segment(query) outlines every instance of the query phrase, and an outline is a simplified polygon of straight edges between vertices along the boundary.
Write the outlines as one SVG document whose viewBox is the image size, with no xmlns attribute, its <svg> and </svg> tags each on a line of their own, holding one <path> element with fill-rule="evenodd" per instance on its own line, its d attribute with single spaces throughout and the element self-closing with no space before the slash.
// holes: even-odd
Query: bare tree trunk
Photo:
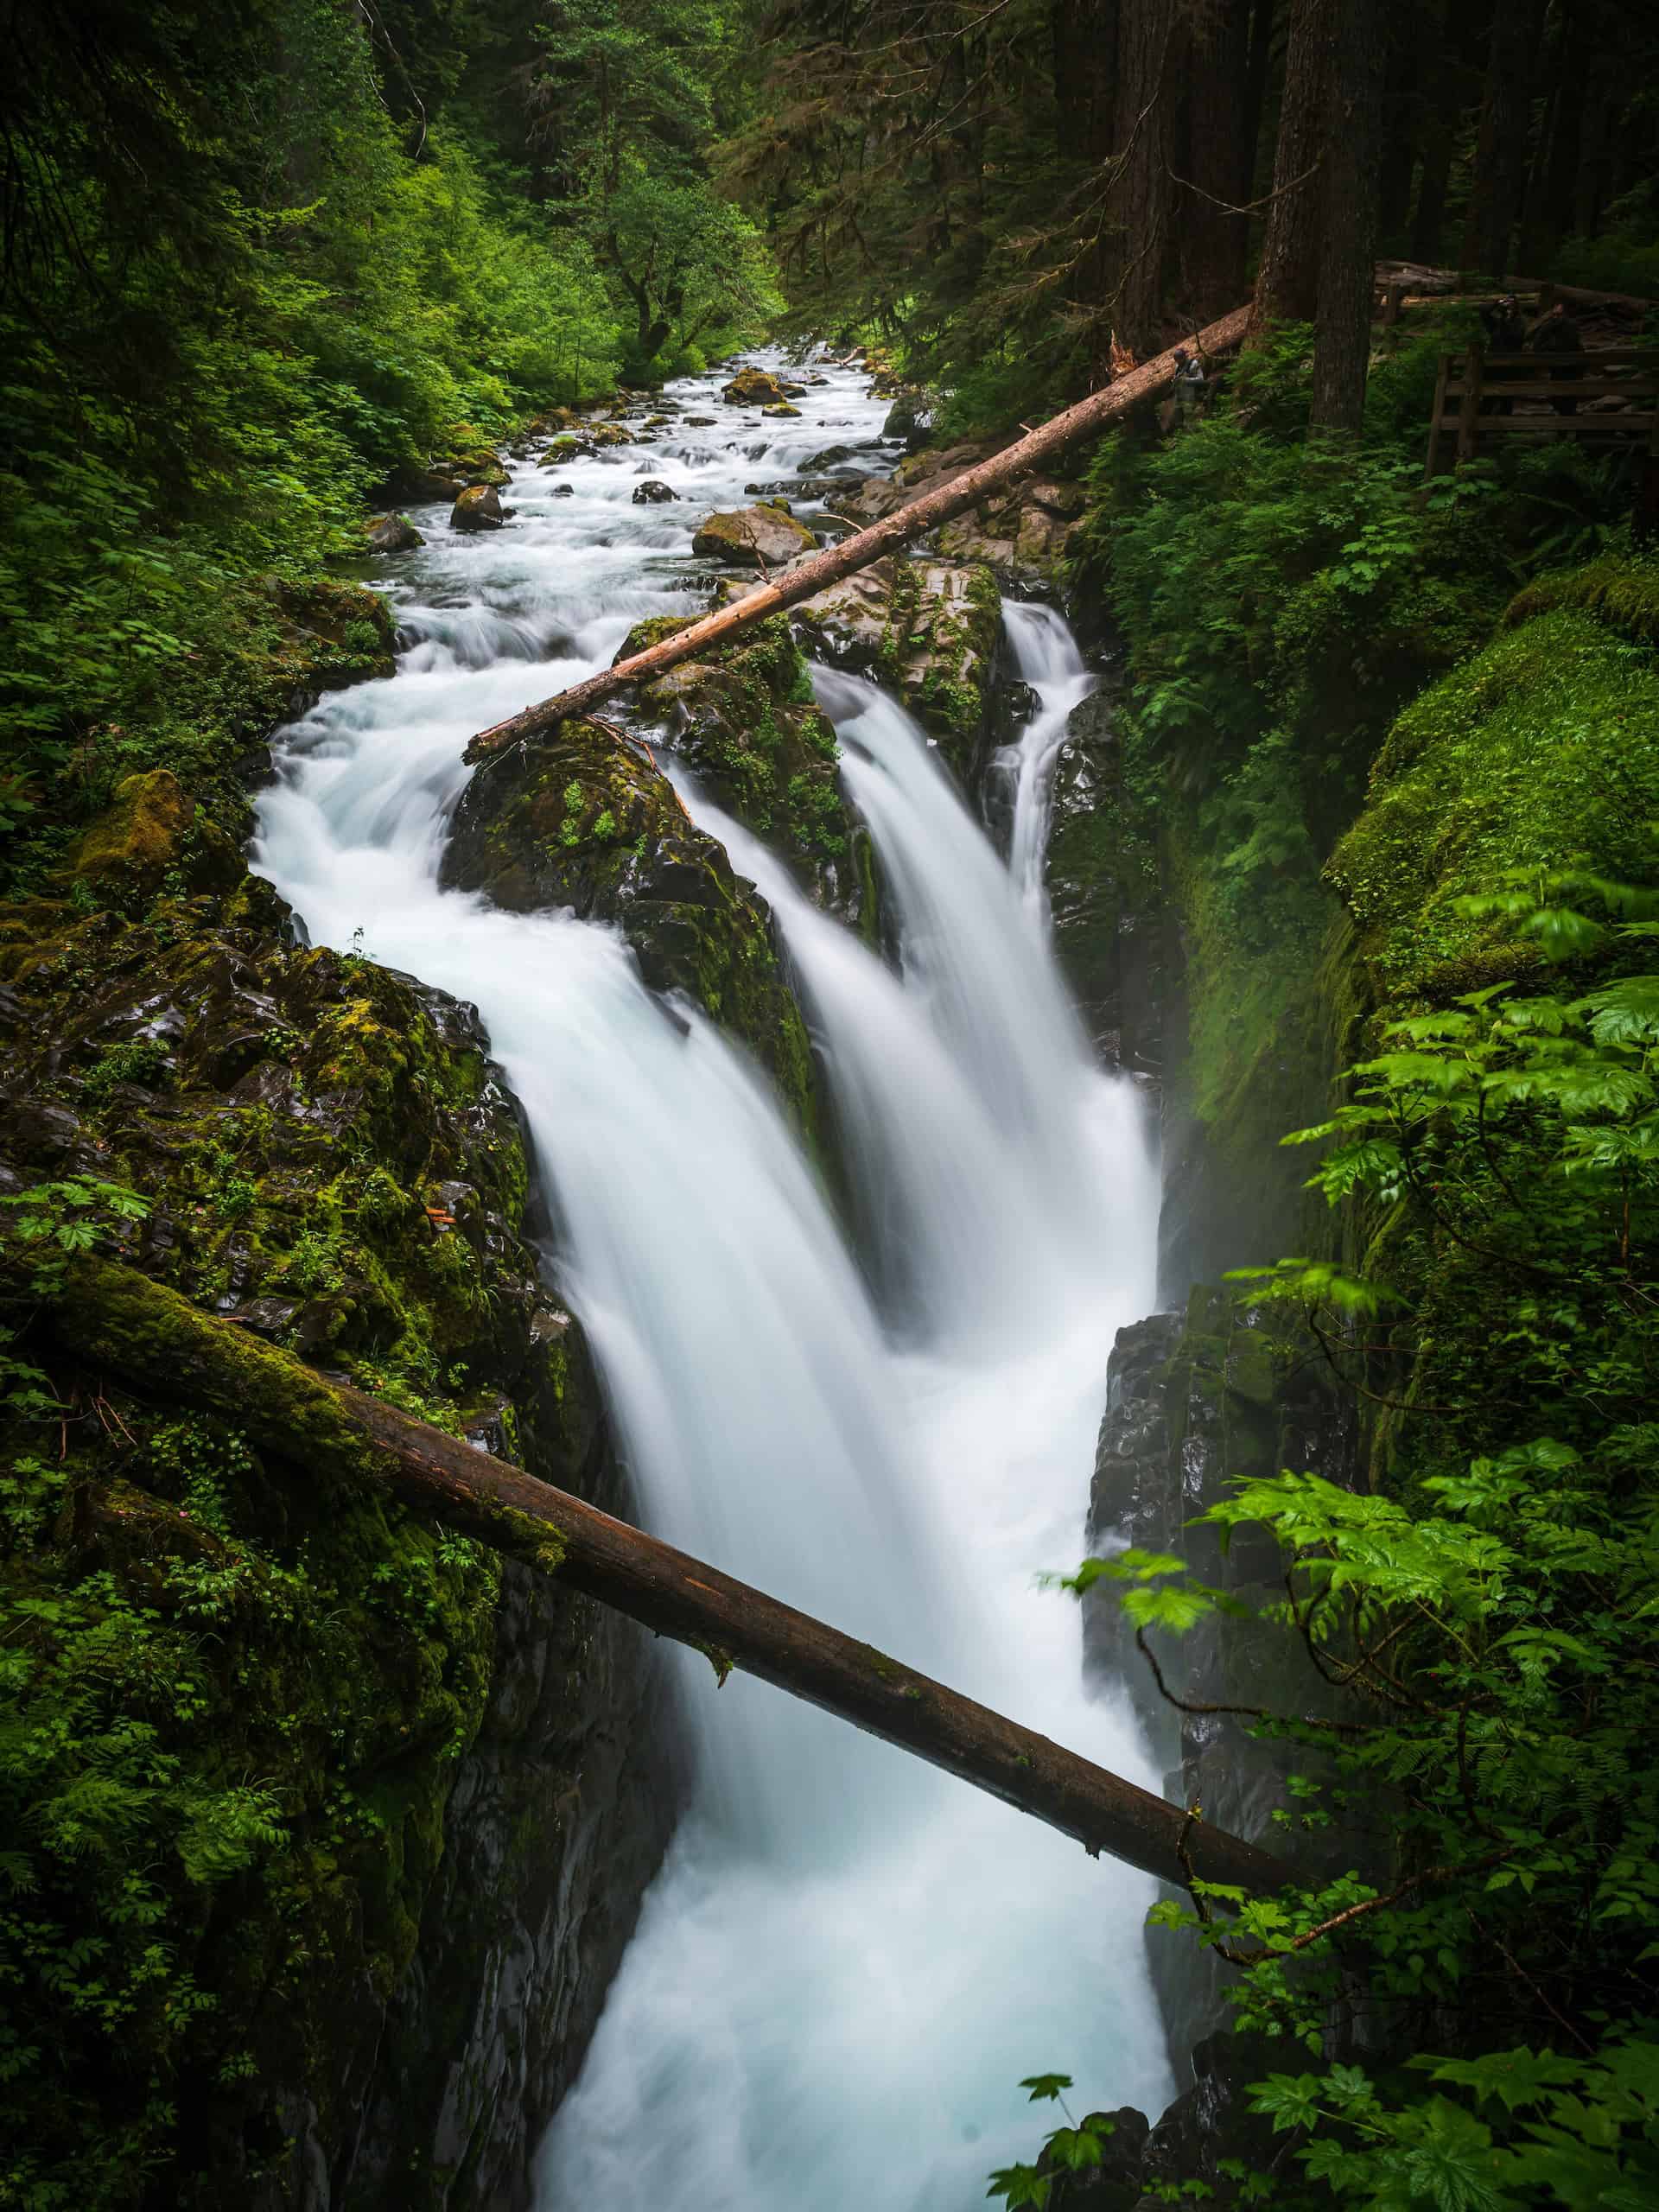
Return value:
<svg viewBox="0 0 1659 2212">
<path fill-rule="evenodd" d="M 1384 59 L 1383 0 L 1341 0 L 1331 66 L 1325 200 L 1314 346 L 1311 423 L 1317 429 L 1358 430 L 1363 416 L 1369 356 L 1374 270 Z"/>
<path fill-rule="evenodd" d="M 1382 98 L 1383 123 L 1380 151 L 1376 233 L 1384 251 L 1392 252 L 1403 248 L 1411 207 L 1411 186 L 1418 148 L 1421 45 L 1425 32 L 1424 10 L 1420 3 L 1389 9 L 1385 27 L 1386 62 Z"/>
<path fill-rule="evenodd" d="M 1474 183 L 1465 224 L 1461 256 L 1463 267 L 1500 281 L 1510 266 L 1524 180 L 1531 81 L 1541 17 L 1539 0 L 1497 0 L 1494 13 L 1476 156 Z"/>
<path fill-rule="evenodd" d="M 60 1340 L 99 1368 L 226 1414 L 258 1446 L 325 1482 L 385 1483 L 416 1510 L 709 1656 L 720 1675 L 739 1667 L 938 1765 L 1083 1842 L 1179 1887 L 1193 1878 L 1255 1890 L 1276 1888 L 1291 1876 L 1281 1862 L 811 1618 L 387 1404 L 323 1376 L 127 1267 L 92 1260 L 79 1264 L 51 1319 Z"/>
<path fill-rule="evenodd" d="M 1173 385 L 1174 359 L 1173 348 L 1073 406 L 1000 454 L 861 532 L 807 559 L 733 605 L 697 620 L 658 644 L 478 734 L 466 750 L 472 762 L 593 709 L 628 683 L 649 680 L 701 652 L 709 651 L 772 614 L 799 602 L 1006 488 L 1082 439 L 1097 435 L 1141 402 L 1167 391 Z M 1243 307 L 1203 330 L 1192 343 L 1212 358 L 1232 350 L 1243 341 L 1249 311 Z"/>
<path fill-rule="evenodd" d="M 1551 110 L 1549 138 L 1539 218 L 1529 248 L 1527 266 L 1542 267 L 1573 226 L 1575 193 L 1582 152 L 1584 118 L 1590 77 L 1591 44 L 1595 28 L 1593 10 L 1568 0 L 1561 0 L 1562 17 L 1559 46 L 1559 69 Z"/>
<path fill-rule="evenodd" d="M 1071 175 L 1084 192 L 1098 188 L 1097 179 L 1112 150 L 1119 0 L 1052 0 L 1050 25 L 1058 148 Z M 1116 257 L 1105 219 L 1074 274 L 1072 296 L 1077 306 L 1090 311 L 1103 308 L 1112 287 Z M 1103 327 L 1092 344 L 1091 357 L 1098 372 L 1104 373 L 1109 361 L 1109 332 Z"/>
<path fill-rule="evenodd" d="M 1119 340 L 1141 357 L 1159 344 L 1173 189 L 1170 172 L 1178 67 L 1185 45 L 1185 30 L 1175 0 L 1120 0 L 1113 159 L 1117 167 L 1111 194 L 1111 219 L 1117 243 L 1118 271 L 1111 319 Z"/>
<path fill-rule="evenodd" d="M 1237 300 L 1244 291 L 1249 240 L 1249 217 L 1230 211 L 1249 201 L 1255 151 L 1247 114 L 1250 12 L 1249 0 L 1217 0 L 1217 4 L 1197 18 L 1192 29 L 1182 175 L 1192 188 L 1181 196 L 1178 228 L 1187 296 L 1195 315 L 1206 321 Z"/>
<path fill-rule="evenodd" d="M 1459 0 L 1442 0 L 1429 41 L 1438 62 L 1427 75 L 1419 131 L 1421 166 L 1409 238 L 1409 255 L 1413 260 L 1433 266 L 1440 255 L 1459 111 L 1459 91 L 1462 73 L 1457 64 L 1452 31 Z"/>
<path fill-rule="evenodd" d="M 1292 0 L 1273 188 L 1249 327 L 1252 342 L 1275 322 L 1313 321 L 1318 296 L 1321 222 L 1326 185 L 1324 170 L 1332 45 L 1338 0 Z"/>
</svg>

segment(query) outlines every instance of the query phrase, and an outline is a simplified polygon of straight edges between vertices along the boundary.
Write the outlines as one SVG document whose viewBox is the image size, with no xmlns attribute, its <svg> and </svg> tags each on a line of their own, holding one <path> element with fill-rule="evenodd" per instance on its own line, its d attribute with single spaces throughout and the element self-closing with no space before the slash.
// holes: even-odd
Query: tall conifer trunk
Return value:
<svg viewBox="0 0 1659 2212">
<path fill-rule="evenodd" d="M 1195 21 L 1192 32 L 1182 174 L 1191 188 L 1181 195 L 1177 229 L 1188 306 L 1198 321 L 1208 321 L 1236 304 L 1243 293 L 1249 240 L 1247 216 L 1231 212 L 1249 200 L 1254 163 L 1254 127 L 1249 111 L 1250 0 L 1217 0 Z"/>
<path fill-rule="evenodd" d="M 1368 365 L 1379 182 L 1385 35 L 1382 0 L 1342 0 L 1337 10 L 1327 86 L 1327 122 L 1311 419 L 1315 429 L 1357 430 L 1362 421 Z"/>
<path fill-rule="evenodd" d="M 1117 267 L 1111 319 L 1119 339 L 1140 357 L 1158 351 L 1173 196 L 1170 156 L 1179 74 L 1186 44 L 1185 16 L 1173 0 L 1119 0 L 1113 160 L 1117 167 L 1110 194 Z"/>
<path fill-rule="evenodd" d="M 1542 16 L 1541 0 L 1498 0 L 1494 10 L 1476 156 L 1474 184 L 1465 221 L 1461 252 L 1463 267 L 1500 280 L 1510 267 L 1524 185 L 1531 83 Z"/>
<path fill-rule="evenodd" d="M 1318 299 L 1322 214 L 1325 193 L 1325 159 L 1327 149 L 1327 92 L 1338 0 L 1292 0 L 1273 188 L 1253 307 L 1251 334 L 1253 340 L 1275 322 L 1313 321 Z"/>
</svg>

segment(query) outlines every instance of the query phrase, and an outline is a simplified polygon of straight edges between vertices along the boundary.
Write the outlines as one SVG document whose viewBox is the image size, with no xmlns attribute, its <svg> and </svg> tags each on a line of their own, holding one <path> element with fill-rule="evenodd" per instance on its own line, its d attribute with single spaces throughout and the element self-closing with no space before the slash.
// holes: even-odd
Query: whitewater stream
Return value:
<svg viewBox="0 0 1659 2212">
<path fill-rule="evenodd" d="M 832 444 L 870 448 L 886 410 L 852 370 L 827 370 L 785 422 L 721 404 L 716 376 L 670 386 L 668 402 L 716 419 L 549 473 L 525 463 L 504 496 L 517 518 L 488 537 L 453 533 L 442 507 L 414 514 L 428 542 L 381 575 L 403 631 L 397 673 L 330 696 L 279 739 L 276 780 L 261 798 L 256 858 L 320 941 L 362 951 L 475 1003 L 526 1114 L 562 1224 L 556 1280 L 593 1343 L 644 1522 L 652 1530 L 1146 1784 L 1159 1784 L 1126 1713 L 1083 1694 L 1077 1609 L 1036 1579 L 1076 1563 L 1113 1333 L 1153 1306 L 1156 1175 L 1137 1098 L 1095 1067 L 1048 950 L 1042 876 L 1050 791 L 1067 715 L 1090 683 L 1066 626 L 1048 608 L 1008 607 L 1010 647 L 1039 708 L 1001 763 L 1013 792 L 1011 862 L 1000 858 L 913 721 L 868 682 L 819 671 L 819 696 L 841 735 L 844 789 L 870 829 L 899 952 L 893 966 L 809 903 L 778 861 L 664 758 L 690 810 L 770 899 L 848 1151 L 848 1220 L 840 1220 L 756 1068 L 695 1008 L 667 1022 L 618 936 L 564 916 L 512 917 L 436 883 L 470 735 L 608 662 L 634 620 L 702 605 L 687 576 L 696 522 Z M 1150 1882 L 773 1689 L 680 1655 L 696 1756 L 692 1801 L 645 1906 L 578 2082 L 550 2130 L 538 2163 L 539 2212 L 969 2212 L 992 2167 L 1031 2156 L 1053 2108 L 1027 2104 L 1022 2075 L 1070 2070 L 1083 2104 L 1160 2108 L 1170 2087 L 1141 1953 Z M 644 474 L 671 483 L 678 505 L 631 504 Z"/>
</svg>

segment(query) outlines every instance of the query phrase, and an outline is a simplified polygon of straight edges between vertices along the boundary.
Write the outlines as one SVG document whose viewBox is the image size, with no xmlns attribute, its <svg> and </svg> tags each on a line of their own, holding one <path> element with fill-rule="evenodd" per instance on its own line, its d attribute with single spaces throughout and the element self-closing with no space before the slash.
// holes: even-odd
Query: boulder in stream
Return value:
<svg viewBox="0 0 1659 2212">
<path fill-rule="evenodd" d="M 641 722 L 691 766 L 712 799 L 775 849 L 818 905 L 855 919 L 872 912 L 862 835 L 842 798 L 836 771 L 839 750 L 833 728 L 813 698 L 808 671 L 794 643 L 787 618 L 779 614 L 703 658 L 681 664 L 644 689 L 636 710 Z M 673 616 L 638 623 L 619 651 L 619 659 L 648 648 L 683 626 L 684 618 Z"/>
<path fill-rule="evenodd" d="M 460 803 L 442 868 L 444 885 L 482 893 L 509 912 L 536 912 L 563 908 L 619 928 L 634 950 L 645 983 L 660 993 L 683 993 L 752 1049 L 773 1075 L 798 1122 L 810 1128 L 813 1118 L 811 1060 L 806 1032 L 772 943 L 770 911 L 750 884 L 735 876 L 723 847 L 694 826 L 675 790 L 639 741 L 627 740 L 610 723 L 579 718 L 559 723 L 547 738 L 505 753 L 473 778 Z"/>
<path fill-rule="evenodd" d="M 820 542 L 810 530 L 779 508 L 769 505 L 757 505 L 741 510 L 714 512 L 703 519 L 693 540 L 694 552 L 734 564 L 768 569 L 778 568 L 800 554 L 816 550 Z"/>
<path fill-rule="evenodd" d="M 1001 630 L 1001 595 L 995 575 L 985 567 L 890 556 L 869 564 L 791 610 L 797 637 L 812 656 L 887 683 L 934 737 L 959 779 L 969 782 L 989 729 Z"/>
<path fill-rule="evenodd" d="M 463 491 L 456 500 L 451 512 L 450 524 L 454 529 L 466 532 L 479 532 L 500 529 L 505 518 L 496 489 L 490 486 L 476 486 Z"/>
<path fill-rule="evenodd" d="M 632 503 L 644 505 L 663 504 L 678 501 L 680 495 L 665 480 L 657 478 L 649 478 L 639 485 L 632 493 Z"/>
<path fill-rule="evenodd" d="M 370 518 L 365 532 L 369 550 L 377 555 L 391 555 L 418 548 L 426 542 L 404 515 L 395 512 Z"/>
<path fill-rule="evenodd" d="M 766 372 L 752 366 L 741 369 L 722 390 L 721 397 L 728 405 L 765 405 L 784 404 L 785 396 L 778 380 Z"/>
</svg>

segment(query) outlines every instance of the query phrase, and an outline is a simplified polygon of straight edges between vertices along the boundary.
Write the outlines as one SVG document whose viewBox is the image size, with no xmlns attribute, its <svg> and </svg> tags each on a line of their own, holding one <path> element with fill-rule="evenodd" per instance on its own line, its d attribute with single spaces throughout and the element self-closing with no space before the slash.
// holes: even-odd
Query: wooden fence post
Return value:
<svg viewBox="0 0 1659 2212">
<path fill-rule="evenodd" d="M 1459 405 L 1456 457 L 1459 465 L 1475 459 L 1479 438 L 1479 410 L 1482 385 L 1483 353 L 1479 346 L 1471 345 L 1465 356 L 1464 388 Z"/>
</svg>

